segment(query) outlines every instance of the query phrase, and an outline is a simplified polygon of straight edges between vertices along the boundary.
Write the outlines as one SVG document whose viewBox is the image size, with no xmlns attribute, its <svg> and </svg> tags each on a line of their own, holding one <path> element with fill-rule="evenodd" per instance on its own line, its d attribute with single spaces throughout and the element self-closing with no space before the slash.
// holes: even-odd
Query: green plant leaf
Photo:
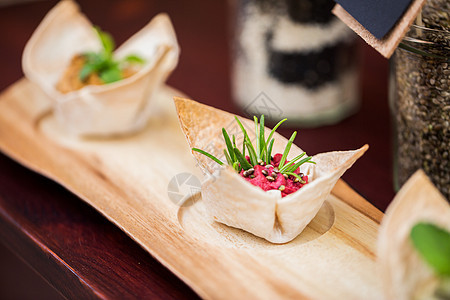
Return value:
<svg viewBox="0 0 450 300">
<path fill-rule="evenodd" d="M 286 170 L 291 167 L 302 157 L 307 153 L 304 152 L 302 153 L 287 163 L 278 171 L 283 172 L 285 170 Z"/>
<path fill-rule="evenodd" d="M 250 140 L 248 135 L 247 132 L 242 124 L 239 119 L 235 116 L 235 119 L 244 135 L 244 142 L 247 137 Z"/>
<path fill-rule="evenodd" d="M 254 119 L 256 142 L 256 151 L 252 143 L 246 130 L 240 120 L 235 115 L 235 119 L 239 126 L 244 136 L 242 144 L 242 153 L 238 150 L 235 136 L 233 135 L 231 140 L 226 130 L 222 127 L 222 132 L 227 148 L 224 152 L 227 162 L 230 165 L 239 172 L 242 169 L 248 169 L 259 164 L 260 160 L 264 161 L 268 164 L 270 164 L 272 159 L 272 152 L 275 140 L 276 139 L 272 137 L 276 130 L 286 119 L 279 121 L 271 131 L 267 140 L 265 138 L 265 118 L 262 114 L 259 121 L 255 115 Z M 279 165 L 280 171 L 282 167 L 284 172 L 294 171 L 298 168 L 293 169 L 297 164 L 293 164 L 305 154 L 300 155 L 295 158 L 288 165 L 283 166 L 286 160 L 294 140 L 296 136 L 297 132 L 294 132 L 286 145 L 282 158 Z M 311 157 L 299 163 L 310 162 Z M 245 154 L 247 148 L 249 160 L 247 160 Z M 301 179 L 297 174 L 291 173 L 297 178 Z M 213 159 L 212 155 L 208 154 L 211 159 Z M 201 151 L 199 150 L 192 149 L 199 152 Z M 237 161 L 239 165 L 236 164 Z"/>
<path fill-rule="evenodd" d="M 269 143 L 268 149 L 267 152 L 266 163 L 269 164 L 271 163 L 271 159 L 272 159 L 271 155 L 274 142 L 274 138 L 272 138 Z"/>
<path fill-rule="evenodd" d="M 226 158 L 227 162 L 229 165 L 233 165 L 233 162 L 230 157 L 226 150 L 224 149 L 223 151 Z"/>
<path fill-rule="evenodd" d="M 223 129 L 222 127 L 222 132 L 226 145 L 227 148 L 229 153 L 230 158 L 232 162 L 236 161 L 236 159 L 235 152 L 233 151 L 233 147 L 234 148 L 227 132 L 224 127 Z"/>
<path fill-rule="evenodd" d="M 122 77 L 120 69 L 116 66 L 115 67 L 111 67 L 101 71 L 100 76 L 104 83 L 110 83 L 118 81 L 122 79 Z"/>
<path fill-rule="evenodd" d="M 96 32 L 100 40 L 103 47 L 103 53 L 104 53 L 106 57 L 111 58 L 112 56 L 113 51 L 115 47 L 115 43 L 111 35 L 103 31 L 97 26 L 95 26 L 94 29 Z"/>
<path fill-rule="evenodd" d="M 429 223 L 420 222 L 413 227 L 410 233 L 410 237 L 415 248 L 421 256 L 438 275 L 448 277 L 450 276 L 450 232 L 447 231 L 433 224 Z"/>
<path fill-rule="evenodd" d="M 93 52 L 84 52 L 83 55 L 87 61 L 88 63 L 95 64 L 100 63 L 98 62 L 103 61 L 103 56 L 101 54 Z"/>
<path fill-rule="evenodd" d="M 264 123 L 265 125 L 264 115 L 261 115 L 260 119 L 259 130 L 259 140 L 260 146 L 259 146 L 261 154 L 260 153 L 260 157 L 263 161 L 264 159 L 264 154 L 268 153 L 267 152 L 265 140 L 265 135 L 264 128 L 265 130 Z M 258 135 L 258 131 L 254 134 Z"/>
<path fill-rule="evenodd" d="M 254 149 L 250 141 L 249 140 L 245 140 L 244 143 L 248 150 L 250 159 L 251 162 L 254 166 L 258 164 L 256 154 Z"/>
<path fill-rule="evenodd" d="M 235 119 L 244 135 L 243 145 L 245 145 L 249 151 L 249 156 L 252 164 L 255 165 L 257 164 L 256 154 L 255 150 L 247 133 L 247 132 L 242 124 L 239 119 L 235 116 Z M 243 150 L 243 153 L 245 153 L 245 150 Z"/>
<path fill-rule="evenodd" d="M 97 66 L 94 64 L 84 64 L 81 70 L 80 69 L 79 77 L 82 82 L 85 82 L 90 74 L 96 72 L 97 70 Z"/>
<path fill-rule="evenodd" d="M 258 119 L 255 115 L 254 118 L 255 128 L 256 146 L 256 159 L 258 162 L 261 158 L 260 154 L 261 154 L 260 144 L 259 140 L 258 129 L 259 122 L 258 124 Z"/>
<path fill-rule="evenodd" d="M 241 169 L 240 165 L 238 161 L 235 161 L 232 166 L 233 168 L 234 169 L 238 172 L 240 172 L 242 168 Z"/>
<path fill-rule="evenodd" d="M 224 163 L 213 155 L 203 150 L 196 148 L 192 148 L 192 151 L 195 151 L 200 153 L 204 155 L 218 163 L 219 165 L 223 165 Z"/>
<path fill-rule="evenodd" d="M 86 62 L 80 72 L 79 75 L 81 81 L 85 81 L 89 75 L 95 72 L 99 74 L 99 76 L 105 84 L 114 82 L 122 79 L 122 69 L 120 66 L 121 62 L 134 63 L 143 63 L 146 61 L 136 55 L 129 55 L 120 62 L 113 60 L 113 51 L 115 47 L 114 41 L 110 34 L 106 33 L 96 26 L 94 29 L 102 45 L 102 51 L 98 53 L 90 51 L 83 54 L 86 59 Z"/>
<path fill-rule="evenodd" d="M 288 172 L 294 172 L 303 164 L 308 162 L 311 163 L 315 163 L 311 161 L 309 161 L 313 158 L 310 156 L 307 157 L 298 162 L 294 165 L 288 167 L 285 171 Z"/>
<path fill-rule="evenodd" d="M 274 126 L 269 135 L 267 141 L 266 139 L 266 143 L 269 143 L 273 135 L 277 129 L 281 124 L 287 120 L 286 118 L 280 121 Z"/>
<path fill-rule="evenodd" d="M 242 154 L 239 150 L 240 149 L 234 148 L 234 151 L 238 160 L 239 161 L 241 166 L 244 170 L 248 170 L 249 169 L 253 167 L 250 164 Z"/>
<path fill-rule="evenodd" d="M 136 64 L 144 64 L 145 62 L 146 61 L 142 58 L 136 55 L 132 55 L 134 54 L 130 55 L 129 55 L 124 58 L 123 61 L 131 64 L 135 63 Z"/>
<path fill-rule="evenodd" d="M 283 154 L 281 159 L 279 163 L 279 168 L 281 168 L 283 167 L 289 153 L 291 147 L 296 136 L 297 132 L 295 130 L 294 132 L 291 136 L 286 146 Z"/>
<path fill-rule="evenodd" d="M 291 172 L 284 172 L 284 174 L 289 175 L 296 177 L 299 181 L 299 182 L 303 184 L 306 183 L 298 174 Z"/>
</svg>

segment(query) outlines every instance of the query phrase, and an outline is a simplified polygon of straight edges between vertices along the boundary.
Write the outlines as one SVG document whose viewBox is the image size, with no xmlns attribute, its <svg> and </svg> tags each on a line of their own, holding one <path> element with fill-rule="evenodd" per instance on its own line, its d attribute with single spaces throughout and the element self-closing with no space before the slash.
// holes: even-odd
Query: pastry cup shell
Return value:
<svg viewBox="0 0 450 300">
<path fill-rule="evenodd" d="M 378 264 L 380 268 L 380 277 L 383 281 L 386 299 L 408 300 L 413 299 L 427 299 L 437 286 L 439 282 L 438 278 L 414 248 L 410 238 L 410 233 L 414 225 L 420 222 L 429 222 L 450 231 L 450 206 L 445 199 L 427 177 L 424 172 L 420 170 L 415 173 L 405 184 L 388 207 L 380 227 L 377 245 Z"/>
<path fill-rule="evenodd" d="M 298 236 L 316 215 L 339 178 L 368 149 L 367 144 L 360 149 L 352 151 L 339 151 L 319 154 L 312 157 L 316 164 L 306 164 L 301 167 L 301 171 L 308 176 L 310 182 L 294 193 L 282 198 L 280 191 L 270 191 L 266 192 L 246 181 L 229 166 L 220 166 L 205 156 L 196 152 L 192 153 L 206 177 L 202 185 L 202 199 L 208 212 L 216 221 L 232 227 L 239 228 L 265 239 L 273 243 L 286 243 Z M 175 104 L 177 109 L 181 127 L 191 148 L 195 147 L 209 152 L 217 157 L 221 157 L 226 146 L 223 140 L 221 131 L 222 127 L 226 128 L 230 135 L 234 133 L 239 141 L 239 129 L 236 124 L 234 115 L 187 99 L 175 98 Z M 282 153 L 287 142 L 283 136 L 275 133 L 275 141 L 273 153 Z M 250 139 L 254 138 L 254 122 L 240 117 L 241 122 L 247 129 Z M 290 152 L 290 158 L 294 157 L 303 152 L 297 145 L 292 145 Z M 266 137 L 270 133 L 270 129 L 266 128 Z"/>
<path fill-rule="evenodd" d="M 78 90 L 63 94 L 56 89 L 56 85 L 73 57 L 87 51 L 98 51 L 101 47 L 100 42 L 94 31 L 91 23 L 80 11 L 78 6 L 73 0 L 63 0 L 58 3 L 45 17 L 33 34 L 25 47 L 22 59 L 23 70 L 26 77 L 37 85 L 53 100 L 55 116 L 61 125 L 69 132 L 76 135 L 98 135 L 103 136 L 123 134 L 138 130 L 145 126 L 150 115 L 152 98 L 178 63 L 179 49 L 175 33 L 168 15 L 162 13 L 157 15 L 145 26 L 119 47 L 114 54 L 116 58 L 122 58 L 130 54 L 138 55 L 145 59 L 145 63 L 137 73 L 128 78 L 113 83 L 102 85 L 89 85 Z"/>
</svg>

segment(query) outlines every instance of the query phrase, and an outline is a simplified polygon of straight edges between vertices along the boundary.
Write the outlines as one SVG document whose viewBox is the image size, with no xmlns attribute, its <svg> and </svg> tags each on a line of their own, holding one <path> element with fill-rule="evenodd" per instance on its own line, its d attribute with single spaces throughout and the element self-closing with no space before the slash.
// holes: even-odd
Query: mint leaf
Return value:
<svg viewBox="0 0 450 300">
<path fill-rule="evenodd" d="M 145 63 L 145 60 L 140 57 L 136 55 L 130 55 L 126 56 L 123 60 L 124 62 L 131 63 L 141 64 Z"/>
<path fill-rule="evenodd" d="M 94 29 L 96 32 L 100 40 L 103 47 L 103 51 L 106 57 L 111 58 L 112 56 L 113 51 L 115 47 L 115 44 L 113 39 L 110 34 L 107 33 L 103 31 L 97 26 L 95 26 Z"/>
<path fill-rule="evenodd" d="M 424 223 L 422 222 L 415 225 L 411 230 L 410 237 L 415 248 L 422 257 L 437 274 L 445 277 L 450 276 L 450 232 L 447 231 L 430 223 Z"/>
<path fill-rule="evenodd" d="M 79 77 L 82 82 L 85 82 L 90 74 L 96 71 L 96 65 L 92 64 L 85 64 L 81 70 L 80 69 Z"/>
<path fill-rule="evenodd" d="M 118 66 L 111 66 L 107 69 L 106 69 L 100 73 L 100 77 L 105 84 L 110 83 L 121 80 L 122 78 L 121 72 Z"/>
<path fill-rule="evenodd" d="M 98 63 L 102 61 L 103 59 L 101 55 L 97 53 L 93 52 L 84 52 L 83 55 L 88 63 Z"/>
<path fill-rule="evenodd" d="M 115 43 L 110 34 L 103 32 L 97 25 L 94 29 L 103 47 L 102 51 L 98 53 L 92 51 L 83 53 L 86 61 L 79 74 L 79 76 L 82 81 L 86 81 L 86 80 L 90 74 L 96 72 L 105 84 L 114 82 L 123 79 L 120 64 L 123 62 L 130 63 L 136 63 L 141 64 L 146 61 L 137 55 L 129 55 L 119 62 L 113 59 L 113 51 L 115 47 Z"/>
</svg>

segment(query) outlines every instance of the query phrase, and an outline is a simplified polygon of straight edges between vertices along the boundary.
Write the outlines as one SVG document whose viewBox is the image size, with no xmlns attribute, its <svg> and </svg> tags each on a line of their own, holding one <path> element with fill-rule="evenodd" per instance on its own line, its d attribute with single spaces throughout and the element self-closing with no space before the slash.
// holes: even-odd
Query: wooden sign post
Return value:
<svg viewBox="0 0 450 300">
<path fill-rule="evenodd" d="M 372 0 L 373 4 L 369 4 L 365 1 L 353 0 L 336 0 L 337 3 L 332 12 L 353 30 L 370 45 L 383 55 L 384 57 L 389 58 L 397 47 L 427 0 L 405 0 L 399 1 Z"/>
</svg>

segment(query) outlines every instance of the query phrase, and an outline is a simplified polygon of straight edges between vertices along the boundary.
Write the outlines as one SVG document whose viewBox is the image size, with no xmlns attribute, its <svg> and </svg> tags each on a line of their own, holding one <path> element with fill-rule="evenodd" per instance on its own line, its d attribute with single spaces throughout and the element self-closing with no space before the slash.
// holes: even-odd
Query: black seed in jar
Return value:
<svg viewBox="0 0 450 300">
<path fill-rule="evenodd" d="M 395 157 L 398 184 L 402 185 L 417 169 L 423 169 L 445 197 L 450 200 L 450 162 L 449 158 L 450 140 L 450 71 L 448 62 L 450 50 L 450 16 L 447 12 L 450 7 L 450 0 L 428 0 L 423 9 L 422 14 L 425 27 L 440 30 L 429 33 L 411 29 L 407 36 L 415 39 L 430 41 L 434 43 L 413 43 L 409 45 L 421 51 L 433 54 L 433 56 L 424 56 L 402 49 L 397 49 L 393 62 L 395 71 L 393 75 L 396 87 L 393 101 L 396 146 Z"/>
</svg>

